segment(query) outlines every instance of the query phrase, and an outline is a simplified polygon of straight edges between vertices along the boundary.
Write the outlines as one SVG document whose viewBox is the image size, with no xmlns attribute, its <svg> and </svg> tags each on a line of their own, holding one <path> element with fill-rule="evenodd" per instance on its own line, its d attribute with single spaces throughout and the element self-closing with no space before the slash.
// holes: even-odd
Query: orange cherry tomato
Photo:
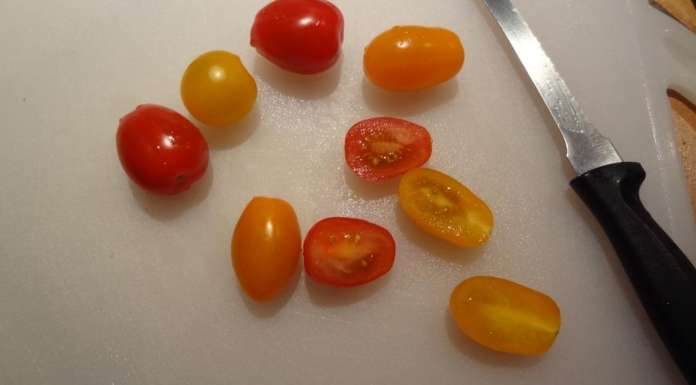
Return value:
<svg viewBox="0 0 696 385">
<path fill-rule="evenodd" d="M 490 237 L 493 225 L 493 215 L 488 206 L 472 192 L 453 178 L 434 170 L 423 168 L 418 168 L 410 171 L 402 177 L 399 187 L 399 200 L 402 208 L 410 219 L 425 232 L 461 247 L 475 247 L 484 244 Z"/>
<path fill-rule="evenodd" d="M 287 285 L 296 271 L 299 260 L 301 243 L 301 237 L 299 224 L 293 208 L 285 201 L 278 199 L 262 197 L 255 197 L 249 203 L 238 220 L 232 239 L 232 262 L 241 286 L 252 299 L 261 302 L 270 300 Z"/>
<path fill-rule="evenodd" d="M 464 280 L 453 290 L 449 305 L 451 315 L 463 333 L 476 342 L 486 347 L 497 351 L 522 355 L 539 355 L 545 353 L 550 348 L 559 332 L 561 320 L 560 311 L 554 300 L 544 294 L 513 282 L 495 277 L 478 276 Z"/>
<path fill-rule="evenodd" d="M 366 47 L 364 55 L 364 70 L 368 78 L 375 84 L 385 89 L 393 91 L 415 91 L 435 86 L 455 76 L 463 66 L 465 56 L 464 49 L 458 36 L 454 33 L 446 29 L 417 26 L 397 26 L 380 34 Z"/>
<path fill-rule="evenodd" d="M 427 130 L 423 127 L 402 119 L 386 117 L 380 117 L 360 121 L 350 128 L 345 139 L 345 157 L 348 165 L 358 176 L 369 181 L 377 181 L 401 175 L 413 168 L 423 165 L 430 157 L 432 150 L 432 139 Z"/>
<path fill-rule="evenodd" d="M 389 231 L 375 224 L 359 219 L 335 217 L 321 220 L 312 227 L 305 238 L 303 249 L 304 257 L 304 266 L 307 274 L 317 281 L 336 287 L 348 287 L 368 283 L 384 275 L 392 268 L 395 257 L 395 242 Z"/>
</svg>

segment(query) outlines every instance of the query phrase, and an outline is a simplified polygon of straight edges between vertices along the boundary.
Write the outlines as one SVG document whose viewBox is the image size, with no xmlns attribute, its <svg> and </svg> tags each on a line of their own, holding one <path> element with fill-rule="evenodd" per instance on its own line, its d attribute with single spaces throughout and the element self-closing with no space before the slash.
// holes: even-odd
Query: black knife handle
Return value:
<svg viewBox="0 0 696 385">
<path fill-rule="evenodd" d="M 639 163 L 623 162 L 594 169 L 572 180 L 571 186 L 591 210 L 604 229 L 615 249 L 643 305 L 664 343 L 689 383 L 696 384 L 696 270 L 681 250 L 654 220 L 642 204 L 639 197 L 639 189 L 645 178 L 645 171 Z"/>
</svg>

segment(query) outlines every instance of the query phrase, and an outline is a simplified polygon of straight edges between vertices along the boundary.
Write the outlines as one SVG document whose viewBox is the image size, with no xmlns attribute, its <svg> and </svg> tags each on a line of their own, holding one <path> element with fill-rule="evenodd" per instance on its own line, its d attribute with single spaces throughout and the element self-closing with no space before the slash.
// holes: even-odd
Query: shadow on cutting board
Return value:
<svg viewBox="0 0 696 385">
<path fill-rule="evenodd" d="M 274 298 L 270 302 L 262 303 L 257 302 L 248 297 L 242 288 L 238 284 L 238 289 L 249 312 L 258 318 L 270 318 L 277 314 L 289 301 L 298 286 L 302 269 L 301 265 L 299 265 L 295 273 L 286 287 Z"/>
<path fill-rule="evenodd" d="M 348 166 L 344 166 L 344 181 L 349 188 L 361 198 L 369 201 L 372 200 L 377 200 L 392 195 L 396 196 L 398 193 L 398 187 L 400 178 L 395 178 L 388 180 L 376 182 L 370 182 L 362 179 L 353 172 Z"/>
<path fill-rule="evenodd" d="M 542 360 L 543 356 L 521 356 L 493 351 L 483 347 L 467 337 L 458 327 L 450 315 L 448 310 L 444 314 L 447 333 L 450 341 L 457 349 L 460 352 L 470 358 L 487 365 L 492 366 L 496 366 L 517 367 L 521 368 L 534 366 Z"/>
<path fill-rule="evenodd" d="M 667 368 L 666 373 L 668 373 L 674 384 L 683 383 L 676 364 L 671 359 L 664 345 L 657 334 L 648 316 L 640 302 L 617 255 L 604 231 L 596 219 L 573 190 L 567 188 L 566 196 L 570 204 L 578 214 L 579 220 L 588 225 L 596 238 L 596 242 L 601 246 L 603 255 L 615 278 L 615 282 L 622 294 L 648 343 L 663 367 Z M 595 301 L 595 298 L 587 297 L 581 297 L 581 301 Z M 578 292 L 582 293 L 582 288 L 577 288 Z M 617 325 L 608 325 L 608 327 L 617 327 Z"/>
<path fill-rule="evenodd" d="M 455 97 L 460 89 L 456 78 L 450 80 L 435 87 L 420 91 L 408 92 L 392 92 L 384 90 L 374 85 L 367 79 L 363 77 L 362 90 L 362 95 L 369 109 L 378 114 L 406 117 L 424 112 L 447 102 Z"/>
<path fill-rule="evenodd" d="M 287 96 L 305 100 L 314 100 L 326 97 L 333 93 L 336 89 L 340 80 L 343 57 L 339 57 L 338 61 L 328 70 L 319 74 L 305 75 L 293 73 L 282 69 L 259 55 L 254 58 L 253 68 L 253 72 L 258 78 L 283 94 Z"/>
<path fill-rule="evenodd" d="M 210 162 L 207 169 L 203 177 L 192 185 L 189 190 L 183 192 L 176 195 L 168 196 L 158 195 L 146 192 L 131 181 L 129 185 L 132 191 L 132 195 L 140 207 L 151 217 L 159 221 L 168 221 L 176 218 L 189 209 L 196 206 L 202 202 L 208 195 L 212 186 L 214 175 L 212 164 Z"/>
<path fill-rule="evenodd" d="M 317 305 L 329 307 L 347 306 L 361 301 L 372 296 L 377 291 L 387 285 L 392 273 L 388 272 L 387 274 L 370 283 L 353 287 L 345 288 L 332 287 L 315 281 L 305 274 L 305 283 L 311 302 Z"/>
<path fill-rule="evenodd" d="M 254 106 L 247 116 L 240 121 L 224 127 L 210 127 L 196 120 L 189 114 L 189 119 L 196 122 L 196 126 L 198 127 L 208 143 L 210 149 L 216 150 L 233 148 L 247 141 L 259 126 L 261 122 L 261 115 L 258 106 Z"/>
<path fill-rule="evenodd" d="M 485 245 L 477 248 L 461 248 L 450 244 L 426 233 L 415 225 L 405 214 L 398 203 L 394 207 L 396 222 L 406 238 L 421 249 L 426 254 L 431 253 L 450 262 L 460 264 L 466 264 L 485 254 Z"/>
</svg>

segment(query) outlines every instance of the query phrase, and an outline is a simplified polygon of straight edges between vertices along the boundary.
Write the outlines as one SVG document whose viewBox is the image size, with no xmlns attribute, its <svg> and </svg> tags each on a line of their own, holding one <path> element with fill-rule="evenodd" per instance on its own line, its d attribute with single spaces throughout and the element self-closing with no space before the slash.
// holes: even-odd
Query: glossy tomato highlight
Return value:
<svg viewBox="0 0 696 385">
<path fill-rule="evenodd" d="M 133 111 L 121 118 L 116 137 L 118 155 L 124 170 L 135 183 L 144 189 L 154 193 L 170 195 L 189 189 L 191 185 L 202 177 L 208 167 L 208 145 L 201 133 L 189 120 L 171 109 L 153 104 L 145 104 L 138 107 Z"/>
<path fill-rule="evenodd" d="M 344 31 L 344 24 L 343 17 L 339 9 L 329 1 L 321 0 L 276 0 L 267 5 L 259 11 L 252 26 L 250 42 L 259 54 L 283 69 L 300 74 L 313 74 L 323 72 L 335 64 L 339 57 Z"/>
<path fill-rule="evenodd" d="M 465 56 L 464 49 L 458 36 L 453 32 L 443 28 L 439 28 L 416 26 L 397 26 L 377 36 L 366 48 L 364 54 L 364 70 L 367 77 L 375 84 L 387 90 L 394 91 L 415 91 L 433 87 L 455 76 L 462 68 Z"/>
<path fill-rule="evenodd" d="M 181 81 L 180 91 L 183 103 L 191 114 L 202 123 L 216 127 L 227 126 L 242 119 L 250 112 L 254 105 L 257 97 L 257 86 L 255 80 L 246 69 L 237 55 L 224 51 L 211 51 L 201 55 L 191 62 L 185 71 Z"/>
<path fill-rule="evenodd" d="M 283 289 L 287 286 L 296 270 L 300 257 L 301 237 L 299 224 L 292 206 L 284 200 L 264 197 L 255 197 L 247 205 L 238 221 L 233 234 L 231 251 L 233 266 L 241 286 L 248 296 L 257 301 L 262 302 L 269 301 Z"/>
</svg>

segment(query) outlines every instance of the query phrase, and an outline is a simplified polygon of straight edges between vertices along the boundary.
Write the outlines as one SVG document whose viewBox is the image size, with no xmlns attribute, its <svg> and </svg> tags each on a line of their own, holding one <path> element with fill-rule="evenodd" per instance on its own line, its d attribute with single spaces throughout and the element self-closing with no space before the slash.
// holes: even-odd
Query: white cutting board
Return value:
<svg viewBox="0 0 696 385">
<path fill-rule="evenodd" d="M 601 229 L 567 185 L 572 173 L 562 156 L 561 141 L 508 46 L 479 0 L 414 1 L 336 0 L 347 21 L 343 58 L 338 66 L 325 75 L 303 78 L 283 73 L 256 56 L 247 36 L 260 1 L 4 1 L 0 2 L 0 115 L 3 121 L 0 160 L 0 383 L 7 385 L 67 384 L 516 384 L 683 384 L 645 315 Z M 665 87 L 675 80 L 696 91 L 696 37 L 642 0 L 518 1 L 519 6 L 595 125 L 612 138 L 626 160 L 641 161 L 649 173 L 642 196 L 653 214 L 689 255 L 696 255 L 696 232 L 673 140 Z M 119 117 L 145 101 L 163 104 L 185 113 L 177 93 L 183 68 L 197 55 L 213 48 L 237 52 L 258 81 L 260 92 L 257 107 L 250 118 L 227 137 L 211 140 L 211 170 L 193 190 L 174 198 L 152 197 L 129 185 L 116 157 L 114 137 Z M 397 264 L 386 278 L 363 288 L 335 290 L 312 283 L 301 273 L 288 292 L 270 306 L 250 304 L 240 292 L 229 262 L 229 236 L 244 205 L 254 195 L 279 196 L 294 204 L 304 231 L 322 217 L 341 215 L 361 217 L 388 227 L 398 242 Z M 345 132 L 356 121 L 379 114 L 406 117 L 429 128 L 435 143 L 429 166 L 455 176 L 486 200 L 496 215 L 495 233 L 487 247 L 469 251 L 456 250 L 419 232 L 397 208 L 394 183 L 371 185 L 357 180 L 344 166 L 342 145 Z M 554 296 L 562 311 L 563 325 L 554 347 L 542 358 L 523 358 L 485 351 L 460 334 L 445 311 L 451 289 L 464 278 L 485 273 L 508 278 Z M 468 51 L 465 67 L 455 81 L 417 95 L 386 95 L 365 82 L 361 67 L 362 49 L 373 36 L 397 23 L 445 26 L 459 33 Z"/>
</svg>

